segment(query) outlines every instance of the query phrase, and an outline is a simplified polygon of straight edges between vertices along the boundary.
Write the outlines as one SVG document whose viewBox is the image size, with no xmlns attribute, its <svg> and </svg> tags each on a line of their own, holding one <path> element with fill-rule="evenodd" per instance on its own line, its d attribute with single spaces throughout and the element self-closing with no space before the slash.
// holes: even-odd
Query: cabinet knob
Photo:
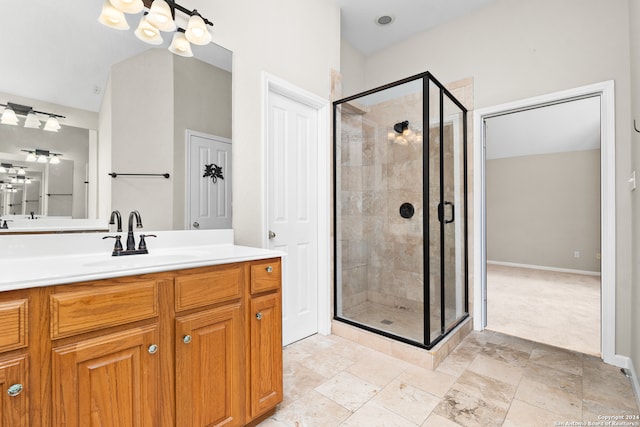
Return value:
<svg viewBox="0 0 640 427">
<path fill-rule="evenodd" d="M 192 336 L 190 335 L 186 335 L 183 337 L 183 341 L 185 344 L 189 344 L 192 340 Z"/>
<path fill-rule="evenodd" d="M 148 347 L 148 352 L 149 354 L 153 354 L 157 353 L 158 349 L 158 346 L 154 344 L 153 344 Z"/>
<path fill-rule="evenodd" d="M 261 320 L 263 316 L 264 315 L 260 312 L 256 313 L 256 318 L 257 320 Z"/>
<path fill-rule="evenodd" d="M 10 397 L 14 397 L 19 395 L 22 391 L 23 389 L 23 385 L 21 384 L 15 384 L 13 385 L 12 385 L 8 388 L 7 393 Z"/>
<path fill-rule="evenodd" d="M 273 271 L 273 270 L 272 266 L 270 266 L 266 267 L 267 274 L 268 273 L 272 273 Z"/>
</svg>

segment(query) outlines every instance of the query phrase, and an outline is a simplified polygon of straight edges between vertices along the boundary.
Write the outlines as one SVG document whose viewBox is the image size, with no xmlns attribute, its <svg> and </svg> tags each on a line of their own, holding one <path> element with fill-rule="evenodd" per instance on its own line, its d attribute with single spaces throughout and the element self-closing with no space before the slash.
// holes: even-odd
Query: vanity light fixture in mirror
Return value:
<svg viewBox="0 0 640 427">
<path fill-rule="evenodd" d="M 37 116 L 38 114 L 48 116 L 43 130 L 53 132 L 57 132 L 61 127 L 58 121 L 58 118 L 65 118 L 65 116 L 36 110 L 29 106 L 9 102 L 6 104 L 0 104 L 4 109 L 0 121 L 1 124 L 17 126 L 19 122 L 18 116 L 25 116 L 24 128 L 40 128 L 41 123 Z"/>
<path fill-rule="evenodd" d="M 27 153 L 25 161 L 30 162 L 46 163 L 55 164 L 59 164 L 60 160 L 59 158 L 63 154 L 50 152 L 49 150 L 37 149 L 31 150 L 23 149 L 20 151 Z"/>
<path fill-rule="evenodd" d="M 203 17 L 196 9 L 190 10 L 171 0 L 130 0 L 105 0 L 101 13 L 98 19 L 100 23 L 114 29 L 125 30 L 129 28 L 124 14 L 136 14 L 142 11 L 145 5 L 150 7 L 141 18 L 139 24 L 134 32 L 137 38 L 147 43 L 154 45 L 162 44 L 163 40 L 160 32 L 174 32 L 173 38 L 168 50 L 175 54 L 186 57 L 193 57 L 190 44 L 207 45 L 212 41 L 212 37 L 207 26 L 213 26 L 212 22 Z M 176 9 L 189 17 L 185 29 L 178 27 L 174 18 Z"/>
</svg>

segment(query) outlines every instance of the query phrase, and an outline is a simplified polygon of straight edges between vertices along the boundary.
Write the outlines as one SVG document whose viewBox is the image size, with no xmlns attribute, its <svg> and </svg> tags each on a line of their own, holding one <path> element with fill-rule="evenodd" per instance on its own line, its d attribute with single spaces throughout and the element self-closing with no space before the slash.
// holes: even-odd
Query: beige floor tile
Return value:
<svg viewBox="0 0 640 427">
<path fill-rule="evenodd" d="M 460 424 L 456 423 L 455 422 L 436 414 L 432 413 L 422 425 L 421 427 L 460 427 Z"/>
<path fill-rule="evenodd" d="M 463 347 L 455 350 L 446 358 L 440 363 L 436 369 L 437 372 L 441 372 L 456 377 L 458 377 L 468 368 L 478 355 L 480 350 L 477 352 L 473 349 Z"/>
<path fill-rule="evenodd" d="M 270 419 L 270 422 L 278 422 L 290 427 L 300 427 L 337 426 L 351 415 L 350 411 L 337 403 L 315 391 L 310 391 L 298 400 L 277 411 Z M 261 427 L 265 423 L 260 423 Z M 279 423 L 274 425 L 280 426 Z"/>
<path fill-rule="evenodd" d="M 501 426 L 507 411 L 488 402 L 478 397 L 469 395 L 463 392 L 452 389 L 447 394 L 434 410 L 433 413 L 455 422 L 466 427 L 496 427 Z"/>
<path fill-rule="evenodd" d="M 556 414 L 516 399 L 512 403 L 504 422 L 503 427 L 536 427 L 557 426 L 558 424 L 572 421 L 577 422 L 581 420 L 571 419 L 564 416 Z"/>
<path fill-rule="evenodd" d="M 347 419 L 344 423 L 340 424 L 340 427 L 415 427 L 417 425 L 392 412 L 371 402 L 369 402 Z"/>
<path fill-rule="evenodd" d="M 526 402 L 532 405 L 563 416 L 573 420 L 580 420 L 582 416 L 582 402 L 581 398 L 575 395 L 533 380 L 525 377 L 521 382 L 516 393 L 515 398 L 521 401 Z"/>
<path fill-rule="evenodd" d="M 489 357 L 479 354 L 471 364 L 468 369 L 476 373 L 513 385 L 518 385 L 524 373 L 524 368 L 513 366 L 503 362 L 495 360 Z"/>
<path fill-rule="evenodd" d="M 446 394 L 456 380 L 456 377 L 451 375 L 414 366 L 410 366 L 397 378 L 399 380 L 437 396 L 442 397 Z"/>
<path fill-rule="evenodd" d="M 283 365 L 283 379 L 284 399 L 282 403 L 285 406 L 298 399 L 321 384 L 326 381 L 326 378 L 314 371 L 305 367 L 299 362 L 285 362 Z"/>
<path fill-rule="evenodd" d="M 517 386 L 503 382 L 493 378 L 478 374 L 469 370 L 463 373 L 458 379 L 452 388 L 470 395 L 475 396 L 502 408 L 507 409 L 516 392 Z"/>
<path fill-rule="evenodd" d="M 521 351 L 505 345 L 492 343 L 485 344 L 482 350 L 482 354 L 495 360 L 501 361 L 513 366 L 523 367 L 527 365 L 529 361 L 530 352 Z"/>
<path fill-rule="evenodd" d="M 576 375 L 570 373 L 545 366 L 531 361 L 526 367 L 524 371 L 524 378 L 530 379 L 575 395 L 580 398 L 582 398 L 583 382 L 582 376 Z"/>
<path fill-rule="evenodd" d="M 581 354 L 575 352 L 541 344 L 537 344 L 531 353 L 530 360 L 539 364 L 576 375 L 582 375 L 583 365 L 583 358 Z"/>
<path fill-rule="evenodd" d="M 374 396 L 380 391 L 380 387 L 365 381 L 347 372 L 342 372 L 315 388 L 317 392 L 341 405 L 351 411 L 355 411 Z"/>
<path fill-rule="evenodd" d="M 438 405 L 440 398 L 399 380 L 395 380 L 386 387 L 379 393 L 375 397 L 372 401 L 380 406 L 385 408 L 411 421 L 417 425 L 421 425 L 426 419 L 434 408 Z"/>
<path fill-rule="evenodd" d="M 351 366 L 355 362 L 351 360 L 327 350 L 328 351 L 318 351 L 303 359 L 300 363 L 304 366 L 318 373 L 326 378 L 330 378 Z"/>
<path fill-rule="evenodd" d="M 382 388 L 388 384 L 410 366 L 407 363 L 375 351 L 370 351 L 363 354 L 360 360 L 349 367 L 347 371 L 368 382 L 376 385 Z"/>
<path fill-rule="evenodd" d="M 517 336 L 507 335 L 502 333 L 498 333 L 491 330 L 486 330 L 481 333 L 485 334 L 484 339 L 486 343 L 491 343 L 507 347 L 524 352 L 530 354 L 534 347 L 536 343 L 528 339 L 521 338 Z"/>
</svg>

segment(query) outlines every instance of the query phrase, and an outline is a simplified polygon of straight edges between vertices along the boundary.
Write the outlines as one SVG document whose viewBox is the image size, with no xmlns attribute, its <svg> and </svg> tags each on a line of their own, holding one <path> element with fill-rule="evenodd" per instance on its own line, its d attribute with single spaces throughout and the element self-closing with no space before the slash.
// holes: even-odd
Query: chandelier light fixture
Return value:
<svg viewBox="0 0 640 427">
<path fill-rule="evenodd" d="M 26 149 L 22 149 L 21 151 L 27 153 L 25 161 L 30 162 L 44 163 L 55 164 L 60 164 L 60 159 L 61 153 L 53 153 L 48 150 L 38 149 L 30 150 Z"/>
<path fill-rule="evenodd" d="M 24 127 L 27 128 L 40 129 L 41 122 L 37 115 L 43 115 L 48 117 L 43 130 L 54 132 L 58 132 L 61 128 L 57 118 L 65 119 L 65 116 L 36 110 L 32 107 L 10 102 L 6 104 L 0 104 L 4 109 L 0 118 L 0 124 L 19 126 L 19 120 L 18 116 L 25 116 Z"/>
<path fill-rule="evenodd" d="M 163 43 L 161 32 L 174 32 L 172 41 L 168 49 L 174 54 L 186 57 L 193 57 L 191 44 L 205 45 L 213 41 L 208 26 L 213 26 L 212 22 L 203 17 L 196 9 L 190 10 L 171 0 L 105 0 L 98 21 L 104 25 L 117 30 L 126 30 L 130 28 L 124 14 L 137 14 L 145 10 L 134 33 L 138 39 L 153 45 L 159 45 Z M 186 29 L 178 27 L 174 18 L 177 9 L 188 17 Z"/>
</svg>

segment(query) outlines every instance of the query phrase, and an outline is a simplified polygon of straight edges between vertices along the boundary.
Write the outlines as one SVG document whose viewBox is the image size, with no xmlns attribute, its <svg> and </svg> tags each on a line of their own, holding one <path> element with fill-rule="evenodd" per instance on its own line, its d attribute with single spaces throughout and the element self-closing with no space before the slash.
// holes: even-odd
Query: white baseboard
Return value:
<svg viewBox="0 0 640 427">
<path fill-rule="evenodd" d="M 515 263 L 496 261 L 487 260 L 487 264 L 498 265 L 503 266 L 524 268 L 557 272 L 578 274 L 594 276 L 601 276 L 600 272 L 587 271 L 583 270 L 572 269 L 558 268 L 556 267 L 542 266 L 525 264 Z"/>
<path fill-rule="evenodd" d="M 628 368 L 631 374 L 631 381 L 633 389 L 635 395 L 638 408 L 640 408 L 640 382 L 638 378 L 637 373 L 633 364 L 633 360 L 629 358 L 628 367 Z"/>
</svg>

